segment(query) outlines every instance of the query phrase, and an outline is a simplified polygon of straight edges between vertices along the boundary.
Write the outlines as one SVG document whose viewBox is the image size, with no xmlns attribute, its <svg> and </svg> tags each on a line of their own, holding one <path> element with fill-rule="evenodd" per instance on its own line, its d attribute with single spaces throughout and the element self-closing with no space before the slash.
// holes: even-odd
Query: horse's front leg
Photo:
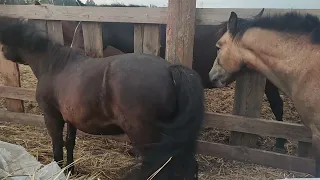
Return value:
<svg viewBox="0 0 320 180">
<path fill-rule="evenodd" d="M 268 80 L 266 82 L 265 89 L 265 93 L 269 102 L 271 109 L 277 121 L 283 121 L 283 101 L 280 96 L 278 88 Z M 286 139 L 282 138 L 276 138 L 276 142 L 274 150 L 275 151 L 279 153 L 286 153 L 286 151 L 284 145 L 286 141 Z"/>
<path fill-rule="evenodd" d="M 54 157 L 54 162 L 55 160 L 62 169 L 63 163 L 63 131 L 64 123 L 65 123 L 62 118 L 58 118 L 55 116 L 49 115 L 48 113 L 44 113 L 45 124 L 52 140 L 52 145 Z"/>
<path fill-rule="evenodd" d="M 65 166 L 71 166 L 68 169 L 69 172 L 70 170 L 73 175 L 74 173 L 74 165 L 69 165 L 72 163 L 73 163 L 74 159 L 73 153 L 75 145 L 76 133 L 77 129 L 70 123 L 68 121 L 67 126 L 67 134 L 66 141 L 67 157 L 67 165 Z"/>
</svg>

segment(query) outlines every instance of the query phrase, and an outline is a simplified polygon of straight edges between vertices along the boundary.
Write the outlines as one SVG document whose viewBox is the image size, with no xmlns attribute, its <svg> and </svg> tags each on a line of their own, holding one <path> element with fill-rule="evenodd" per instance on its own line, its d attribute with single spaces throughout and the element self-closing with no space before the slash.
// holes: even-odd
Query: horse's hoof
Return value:
<svg viewBox="0 0 320 180">
<path fill-rule="evenodd" d="M 272 150 L 275 152 L 283 154 L 286 154 L 287 152 L 285 149 L 281 148 L 276 148 L 276 147 Z"/>
<path fill-rule="evenodd" d="M 69 174 L 70 171 L 70 175 L 74 175 L 75 174 L 74 171 L 75 173 L 74 166 L 72 166 L 66 169 L 66 174 Z"/>
</svg>

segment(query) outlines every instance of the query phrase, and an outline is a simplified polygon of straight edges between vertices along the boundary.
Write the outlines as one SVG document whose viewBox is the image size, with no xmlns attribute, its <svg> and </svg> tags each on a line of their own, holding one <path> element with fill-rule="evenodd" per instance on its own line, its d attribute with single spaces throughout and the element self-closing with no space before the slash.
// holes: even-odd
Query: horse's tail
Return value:
<svg viewBox="0 0 320 180">
<path fill-rule="evenodd" d="M 151 160 L 150 164 L 157 166 L 158 167 L 150 167 L 146 169 L 150 170 L 153 169 L 152 173 L 158 170 L 160 170 L 154 179 L 183 179 L 192 180 L 197 179 L 198 165 L 195 159 L 195 155 L 196 151 L 198 134 L 202 124 L 204 116 L 204 91 L 200 77 L 194 70 L 180 65 L 170 65 L 169 67 L 175 86 L 177 105 L 175 115 L 171 123 L 158 123 L 157 125 L 162 133 L 162 137 L 155 150 L 150 151 L 150 154 L 146 156 L 146 160 Z M 175 172 L 179 177 L 174 177 Z M 167 161 L 167 163 L 161 170 L 161 168 Z"/>
</svg>

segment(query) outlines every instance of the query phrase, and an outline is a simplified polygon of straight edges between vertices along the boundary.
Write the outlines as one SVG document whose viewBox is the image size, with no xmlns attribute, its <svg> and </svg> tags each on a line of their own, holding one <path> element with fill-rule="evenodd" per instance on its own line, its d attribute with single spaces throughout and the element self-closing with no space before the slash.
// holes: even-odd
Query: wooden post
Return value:
<svg viewBox="0 0 320 180">
<path fill-rule="evenodd" d="M 196 0 L 168 0 L 168 14 L 166 32 L 166 59 L 172 63 L 180 63 L 188 67 L 192 68 L 194 39 L 195 29 L 196 5 Z"/>
<path fill-rule="evenodd" d="M 266 78 L 262 75 L 254 71 L 249 71 L 236 78 L 236 82 L 235 97 L 234 103 L 233 114 L 242 116 L 255 117 L 260 117 L 261 111 L 262 101 L 264 93 Z M 258 137 L 257 135 L 245 133 L 235 132 L 231 132 L 230 140 L 230 144 L 235 145 L 241 145 L 251 147 L 256 147 L 257 143 Z"/>
<path fill-rule="evenodd" d="M 82 22 L 82 24 L 84 43 L 85 52 L 88 56 L 95 57 L 103 57 L 103 48 L 101 23 L 91 22 Z"/>
<path fill-rule="evenodd" d="M 134 29 L 134 52 L 137 53 L 141 53 L 152 54 L 158 56 L 160 55 L 160 25 L 156 24 L 135 24 Z"/>
</svg>

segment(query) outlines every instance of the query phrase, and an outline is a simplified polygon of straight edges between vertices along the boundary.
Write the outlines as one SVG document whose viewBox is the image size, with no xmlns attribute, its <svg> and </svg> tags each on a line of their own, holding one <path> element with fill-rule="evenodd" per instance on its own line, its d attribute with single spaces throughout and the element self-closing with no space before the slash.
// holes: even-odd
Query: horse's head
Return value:
<svg viewBox="0 0 320 180">
<path fill-rule="evenodd" d="M 42 52 L 46 50 L 48 46 L 48 39 L 46 33 L 42 32 L 37 29 L 36 25 L 25 19 L 21 19 L 2 16 L 0 19 L 0 48 L 2 54 L 5 59 L 18 63 L 23 64 L 27 64 L 21 57 L 22 52 L 29 52 L 31 53 L 35 51 Z"/>
<path fill-rule="evenodd" d="M 231 12 L 228 22 L 226 22 L 226 26 L 222 28 L 219 35 L 220 39 L 216 42 L 217 55 L 212 68 L 209 73 L 209 77 L 213 87 L 224 87 L 232 82 L 236 79 L 236 75 L 241 71 L 245 69 L 245 68 L 239 47 L 237 41 L 234 40 L 234 35 L 237 31 L 238 25 L 240 21 L 245 23 L 246 19 L 239 18 L 235 12 Z M 253 19 L 260 18 L 265 10 L 263 8 L 260 13 L 253 17 Z"/>
</svg>

